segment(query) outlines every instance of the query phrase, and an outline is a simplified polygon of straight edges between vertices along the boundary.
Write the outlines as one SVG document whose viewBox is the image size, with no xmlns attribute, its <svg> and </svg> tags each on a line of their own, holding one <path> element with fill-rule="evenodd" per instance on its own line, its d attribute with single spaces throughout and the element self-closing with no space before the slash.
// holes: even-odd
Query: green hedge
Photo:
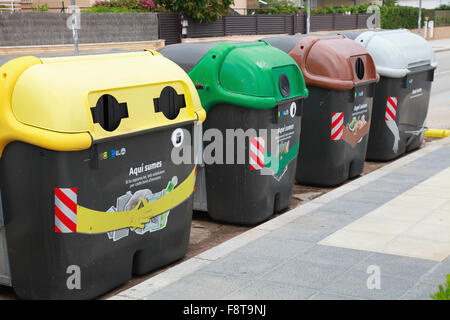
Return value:
<svg viewBox="0 0 450 320">
<path fill-rule="evenodd" d="M 351 6 L 347 7 L 343 6 L 339 7 L 333 7 L 331 4 L 325 7 L 320 7 L 316 9 L 311 9 L 311 14 L 344 14 L 345 12 L 349 12 L 352 14 L 366 13 L 367 11 L 368 5 L 364 3 L 363 3 L 359 6 Z M 305 14 L 306 12 L 306 7 L 304 10 Z"/>
<path fill-rule="evenodd" d="M 384 6 L 380 8 L 381 10 L 380 16 L 381 20 L 381 29 L 393 29 L 402 28 L 413 29 L 418 27 L 418 19 L 419 9 L 412 7 L 394 6 L 390 7 Z M 426 13 L 426 9 L 422 9 L 422 22 L 424 21 Z"/>
</svg>

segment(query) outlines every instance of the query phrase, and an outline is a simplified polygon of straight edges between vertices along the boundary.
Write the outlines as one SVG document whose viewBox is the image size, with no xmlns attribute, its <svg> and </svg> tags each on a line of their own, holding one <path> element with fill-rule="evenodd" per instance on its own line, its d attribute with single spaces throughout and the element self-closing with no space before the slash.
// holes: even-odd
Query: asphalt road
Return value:
<svg viewBox="0 0 450 320">
<path fill-rule="evenodd" d="M 450 128 L 450 51 L 436 52 L 436 58 L 439 66 L 435 72 L 434 82 L 432 83 L 431 96 L 427 121 L 427 126 L 430 128 Z"/>
</svg>

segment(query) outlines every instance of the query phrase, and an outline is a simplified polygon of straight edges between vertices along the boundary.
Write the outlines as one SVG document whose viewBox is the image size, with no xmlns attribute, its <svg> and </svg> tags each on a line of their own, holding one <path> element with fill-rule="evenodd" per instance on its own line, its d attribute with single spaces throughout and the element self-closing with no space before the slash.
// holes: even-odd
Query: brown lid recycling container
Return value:
<svg viewBox="0 0 450 320">
<path fill-rule="evenodd" d="M 323 186 L 330 186 L 337 185 L 350 178 L 360 175 L 363 169 L 371 120 L 373 95 L 375 86 L 379 78 L 372 58 L 366 49 L 342 35 L 320 37 L 314 36 L 289 36 L 265 39 L 265 41 L 289 54 L 301 68 L 305 81 L 310 93 L 309 97 L 305 101 L 302 118 L 302 128 L 296 178 L 299 183 Z"/>
</svg>

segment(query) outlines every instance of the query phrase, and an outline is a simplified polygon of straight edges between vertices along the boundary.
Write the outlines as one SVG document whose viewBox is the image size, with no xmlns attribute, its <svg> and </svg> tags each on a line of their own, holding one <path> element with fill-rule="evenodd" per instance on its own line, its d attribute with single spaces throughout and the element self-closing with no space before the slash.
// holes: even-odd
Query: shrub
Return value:
<svg viewBox="0 0 450 320">
<path fill-rule="evenodd" d="M 432 294 L 429 296 L 435 300 L 450 300 L 450 274 L 448 274 L 446 283 L 444 285 L 439 285 L 439 290 L 437 293 L 433 294 Z M 444 288 L 445 285 L 445 290 Z"/>
<path fill-rule="evenodd" d="M 233 0 L 164 0 L 158 0 L 158 4 L 166 10 L 172 12 L 176 12 L 180 13 L 197 21 L 202 22 L 212 22 L 216 20 L 222 16 L 228 13 L 230 5 L 235 1 Z"/>
<path fill-rule="evenodd" d="M 155 3 L 151 0 L 112 0 L 108 1 L 102 0 L 104 1 L 96 1 L 90 9 L 83 11 L 94 12 L 147 12 L 155 10 Z"/>
<path fill-rule="evenodd" d="M 343 6 L 334 8 L 331 4 L 326 7 L 320 7 L 316 9 L 311 9 L 311 14 L 346 14 L 344 13 L 349 12 L 352 14 L 366 13 L 368 6 L 366 3 L 362 3 L 362 4 L 358 6 L 353 6 L 347 7 Z M 306 12 L 306 7 L 304 10 L 305 14 Z"/>
<path fill-rule="evenodd" d="M 42 5 L 41 6 L 40 2 L 39 0 L 37 6 L 33 6 L 32 9 L 33 12 L 47 12 L 48 10 L 49 9 L 47 4 L 46 3 Z"/>
<path fill-rule="evenodd" d="M 450 10 L 450 5 L 444 5 L 446 4 L 442 5 L 435 10 Z"/>
<path fill-rule="evenodd" d="M 392 29 L 403 28 L 412 29 L 417 28 L 418 24 L 418 19 L 419 9 L 414 7 L 392 6 L 393 7 L 383 6 L 382 5 L 380 14 L 381 22 L 381 29 Z M 423 22 L 427 11 L 423 9 L 422 12 L 422 20 Z"/>
<path fill-rule="evenodd" d="M 290 2 L 286 2 L 280 1 L 278 2 L 265 5 L 263 4 L 260 5 L 260 9 L 256 10 L 252 10 L 251 9 L 252 13 L 263 14 L 296 14 L 298 11 L 298 7 L 294 4 Z"/>
</svg>

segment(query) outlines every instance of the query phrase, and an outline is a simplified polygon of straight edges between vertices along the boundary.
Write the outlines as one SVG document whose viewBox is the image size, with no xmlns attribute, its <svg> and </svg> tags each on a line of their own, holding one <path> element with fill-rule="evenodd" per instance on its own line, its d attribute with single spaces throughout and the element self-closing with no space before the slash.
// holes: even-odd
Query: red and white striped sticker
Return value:
<svg viewBox="0 0 450 320">
<path fill-rule="evenodd" d="M 396 120 L 396 116 L 397 104 L 398 98 L 396 97 L 388 97 L 387 100 L 386 106 L 385 121 L 394 121 Z"/>
<path fill-rule="evenodd" d="M 331 128 L 331 139 L 332 141 L 336 141 L 341 140 L 343 136 L 344 122 L 344 114 L 343 112 L 339 112 L 337 113 L 332 113 Z"/>
<path fill-rule="evenodd" d="M 55 188 L 55 232 L 60 233 L 69 233 L 76 232 L 77 220 L 77 188 Z"/>
<path fill-rule="evenodd" d="M 250 140 L 250 170 L 260 170 L 265 167 L 264 166 L 265 141 L 264 137 L 251 137 Z"/>
</svg>

